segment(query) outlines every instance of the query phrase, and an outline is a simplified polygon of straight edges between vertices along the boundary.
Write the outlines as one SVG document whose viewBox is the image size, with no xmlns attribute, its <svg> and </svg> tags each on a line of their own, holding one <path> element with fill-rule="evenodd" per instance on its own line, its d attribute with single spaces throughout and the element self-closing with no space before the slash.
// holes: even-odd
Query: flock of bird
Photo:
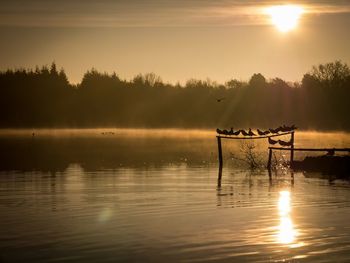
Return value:
<svg viewBox="0 0 350 263">
<path fill-rule="evenodd" d="M 287 142 L 288 141 L 278 140 L 274 140 L 269 137 L 268 140 L 269 144 L 270 144 L 274 145 L 278 143 L 279 144 L 282 146 L 291 146 L 293 145 L 293 141 L 291 140 Z"/>
<path fill-rule="evenodd" d="M 244 136 L 258 136 L 256 135 L 262 136 L 270 134 L 277 134 L 280 132 L 290 132 L 298 128 L 294 125 L 290 126 L 286 126 L 284 125 L 274 129 L 269 129 L 265 131 L 264 131 L 257 129 L 257 134 L 252 131 L 252 130 L 250 127 L 248 132 L 244 130 L 241 129 L 236 131 L 232 128 L 229 130 L 222 130 L 218 129 L 216 130 L 218 134 L 227 135 L 234 135 L 236 136 L 241 134 Z"/>
<path fill-rule="evenodd" d="M 101 132 L 102 135 L 113 135 L 116 133 L 112 132 Z"/>
</svg>

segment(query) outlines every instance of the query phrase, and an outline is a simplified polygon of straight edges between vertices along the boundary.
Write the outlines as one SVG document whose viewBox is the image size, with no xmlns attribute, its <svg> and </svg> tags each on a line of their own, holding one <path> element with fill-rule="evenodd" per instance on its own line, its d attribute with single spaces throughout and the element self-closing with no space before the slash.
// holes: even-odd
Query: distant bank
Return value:
<svg viewBox="0 0 350 263">
<path fill-rule="evenodd" d="M 135 76 L 132 80 L 123 80 L 115 74 L 110 75 L 92 70 L 87 72 L 80 83 L 76 85 L 70 84 L 63 69 L 58 71 L 54 63 L 49 67 L 36 68 L 35 70 L 20 70 L 0 72 L 0 128 L 54 128 L 73 127 L 77 128 L 96 127 L 125 127 L 158 128 L 174 127 L 183 128 L 200 128 L 261 127 L 272 127 L 282 124 L 295 124 L 302 129 L 327 130 L 350 130 L 350 117 L 348 107 L 350 95 L 350 71 L 347 65 L 339 61 L 316 66 L 305 74 L 300 83 L 288 83 L 278 78 L 267 80 L 260 74 L 254 74 L 249 81 L 228 80 L 224 85 L 207 80 L 190 80 L 184 85 L 174 85 L 166 83 L 153 73 Z"/>
</svg>

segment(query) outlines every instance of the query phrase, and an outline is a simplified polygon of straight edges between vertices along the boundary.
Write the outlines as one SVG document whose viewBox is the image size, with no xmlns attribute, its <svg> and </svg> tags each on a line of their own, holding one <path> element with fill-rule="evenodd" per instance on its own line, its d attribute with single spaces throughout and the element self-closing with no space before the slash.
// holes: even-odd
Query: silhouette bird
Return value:
<svg viewBox="0 0 350 263">
<path fill-rule="evenodd" d="M 282 132 L 286 132 L 290 131 L 290 128 L 284 125 L 279 127 Z"/>
<path fill-rule="evenodd" d="M 266 135 L 272 133 L 268 130 L 266 130 L 265 132 L 264 130 L 264 135 Z"/>
<path fill-rule="evenodd" d="M 226 98 L 224 97 L 220 98 L 217 98 L 216 101 L 219 102 L 220 102 Z"/>
<path fill-rule="evenodd" d="M 270 127 L 269 131 L 272 133 L 278 133 L 279 131 L 278 127 L 277 129 L 271 129 Z"/>
<path fill-rule="evenodd" d="M 289 128 L 292 130 L 298 129 L 297 128 L 294 124 Z"/>
<path fill-rule="evenodd" d="M 269 137 L 268 140 L 269 144 L 275 145 L 274 144 L 278 143 L 278 141 L 274 140 Z"/>
<path fill-rule="evenodd" d="M 252 132 L 251 128 L 249 128 L 248 135 L 251 136 L 256 136 L 256 134 Z"/>
<path fill-rule="evenodd" d="M 258 129 L 257 128 L 257 133 L 261 136 L 265 135 L 265 132 Z"/>
<path fill-rule="evenodd" d="M 282 130 L 282 131 L 286 131 L 287 132 L 292 131 L 298 128 L 293 124 L 292 126 L 285 126 L 284 124 L 282 128 L 281 126 Z"/>
<path fill-rule="evenodd" d="M 243 134 L 241 135 L 248 136 L 250 135 L 244 130 L 240 130 L 241 133 Z"/>
<path fill-rule="evenodd" d="M 239 135 L 241 131 L 239 130 L 235 132 L 234 131 L 233 135 Z"/>
<path fill-rule="evenodd" d="M 233 136 L 234 132 L 233 127 L 232 126 L 229 132 L 231 136 L 232 134 Z"/>
<path fill-rule="evenodd" d="M 278 132 L 283 132 L 283 128 L 284 127 L 280 126 L 276 129 L 277 131 Z"/>
<path fill-rule="evenodd" d="M 278 143 L 282 146 L 291 146 L 292 145 L 292 141 L 287 142 L 282 140 L 278 140 Z"/>
</svg>

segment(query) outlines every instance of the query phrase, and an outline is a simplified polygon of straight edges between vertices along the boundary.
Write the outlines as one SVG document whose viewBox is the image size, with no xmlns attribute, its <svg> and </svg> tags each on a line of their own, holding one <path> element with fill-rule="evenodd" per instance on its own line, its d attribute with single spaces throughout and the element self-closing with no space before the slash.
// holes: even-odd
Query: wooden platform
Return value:
<svg viewBox="0 0 350 263">
<path fill-rule="evenodd" d="M 350 148 L 294 148 L 293 151 L 303 151 L 324 152 L 328 152 L 332 151 L 337 152 L 350 152 Z M 274 150 L 285 150 L 290 151 L 293 149 L 281 147 L 269 147 L 269 149 Z"/>
</svg>

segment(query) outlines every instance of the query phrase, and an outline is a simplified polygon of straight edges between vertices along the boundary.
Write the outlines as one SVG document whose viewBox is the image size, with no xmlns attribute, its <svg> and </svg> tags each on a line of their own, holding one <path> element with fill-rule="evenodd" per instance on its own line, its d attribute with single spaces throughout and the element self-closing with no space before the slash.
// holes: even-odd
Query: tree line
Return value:
<svg viewBox="0 0 350 263">
<path fill-rule="evenodd" d="M 315 66 L 303 76 L 301 82 L 289 83 L 279 78 L 267 80 L 261 73 L 255 74 L 247 82 L 234 79 L 222 84 L 206 80 L 190 79 L 183 85 L 166 83 L 153 73 L 135 76 L 132 80 L 121 79 L 116 73 L 110 74 L 98 72 L 94 69 L 87 71 L 78 85 L 70 84 L 63 69 L 58 70 L 55 63 L 32 70 L 17 69 L 0 72 L 0 124 L 1 128 L 70 127 L 173 127 L 196 128 L 218 128 L 276 127 L 282 124 L 294 124 L 303 129 L 341 130 L 350 130 L 350 119 L 348 103 L 350 96 L 350 70 L 347 64 L 340 61 Z"/>
</svg>

